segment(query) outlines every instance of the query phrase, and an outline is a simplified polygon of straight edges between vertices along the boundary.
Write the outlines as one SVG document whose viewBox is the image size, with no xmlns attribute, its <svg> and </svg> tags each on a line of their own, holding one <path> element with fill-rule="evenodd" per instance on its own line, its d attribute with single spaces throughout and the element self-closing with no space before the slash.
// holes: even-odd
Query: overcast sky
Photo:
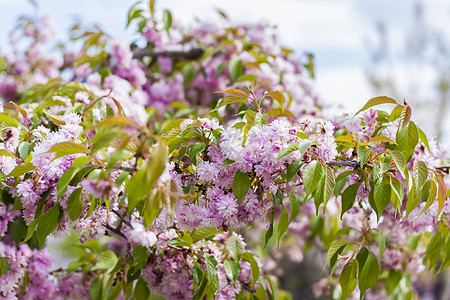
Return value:
<svg viewBox="0 0 450 300">
<path fill-rule="evenodd" d="M 314 53 L 316 60 L 317 89 L 324 100 L 330 103 L 342 105 L 347 112 L 357 111 L 369 98 L 376 96 L 368 83 L 365 75 L 369 63 L 368 44 L 375 36 L 375 25 L 379 22 L 384 22 L 388 29 L 390 45 L 396 50 L 404 47 L 405 32 L 412 27 L 413 19 L 412 15 L 414 0 L 407 0 L 272 0 L 157 0 L 157 9 L 171 9 L 174 19 L 186 24 L 195 17 L 205 20 L 214 21 L 218 16 L 214 9 L 219 8 L 225 11 L 234 22 L 253 22 L 265 20 L 278 25 L 283 44 L 294 49 L 300 54 L 305 51 Z M 125 19 L 127 11 L 134 2 L 129 0 L 79 0 L 75 1 L 53 0 L 39 0 L 40 12 L 50 14 L 59 36 L 63 37 L 76 16 L 80 17 L 84 22 L 100 24 L 107 32 L 116 37 L 130 39 L 130 33 L 125 31 Z M 0 49 L 5 49 L 7 44 L 7 34 L 18 15 L 33 12 L 32 6 L 25 0 L 0 0 Z M 450 28 L 449 14 L 450 0 L 425 1 L 426 7 L 425 15 L 430 24 L 443 29 Z"/>
</svg>

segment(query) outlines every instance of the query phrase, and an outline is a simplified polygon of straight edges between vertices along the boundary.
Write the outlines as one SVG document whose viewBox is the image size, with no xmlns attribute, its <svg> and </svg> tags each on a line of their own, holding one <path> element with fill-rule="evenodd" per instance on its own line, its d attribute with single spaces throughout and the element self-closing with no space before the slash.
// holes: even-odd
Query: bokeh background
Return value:
<svg viewBox="0 0 450 300">
<path fill-rule="evenodd" d="M 267 0 L 156 0 L 158 9 L 170 9 L 175 21 L 187 26 L 195 18 L 214 22 L 220 19 L 216 9 L 226 12 L 231 20 L 238 22 L 254 22 L 263 21 L 278 25 L 283 44 L 295 50 L 298 54 L 313 53 L 314 57 L 317 91 L 334 112 L 354 112 L 370 98 L 379 95 L 393 96 L 399 101 L 406 100 L 413 108 L 414 118 L 429 133 L 437 136 L 440 141 L 450 142 L 448 109 L 450 72 L 450 0 L 421 1 L 407 0 L 279 0 L 275 1 Z M 134 4 L 135 0 L 36 0 L 38 8 L 31 5 L 29 0 L 0 0 L 0 52 L 8 51 L 8 33 L 19 15 L 37 13 L 50 15 L 58 38 L 63 41 L 70 26 L 79 20 L 87 24 L 99 24 L 109 35 L 126 40 L 132 40 L 132 30 L 125 30 L 126 11 Z"/>
</svg>

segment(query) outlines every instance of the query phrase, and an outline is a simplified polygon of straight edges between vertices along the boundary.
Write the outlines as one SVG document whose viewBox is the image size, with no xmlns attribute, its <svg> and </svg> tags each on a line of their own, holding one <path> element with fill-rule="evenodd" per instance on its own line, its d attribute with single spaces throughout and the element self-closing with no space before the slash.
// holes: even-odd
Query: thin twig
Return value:
<svg viewBox="0 0 450 300">
<path fill-rule="evenodd" d="M 450 174 L 450 166 L 441 166 L 439 167 L 435 167 L 435 169 L 439 170 L 447 174 Z"/>
<path fill-rule="evenodd" d="M 104 224 L 103 226 L 110 231 L 124 238 L 125 239 L 127 239 L 125 235 L 119 230 L 116 228 L 114 228 L 107 224 Z"/>
<path fill-rule="evenodd" d="M 111 169 L 116 170 L 120 170 L 130 172 L 134 172 L 138 170 L 134 167 L 119 166 L 115 166 Z"/>
<path fill-rule="evenodd" d="M 130 227 L 132 227 L 131 223 L 127 220 L 116 210 L 112 210 L 112 212 L 118 216 L 121 220 L 124 223 Z"/>
</svg>

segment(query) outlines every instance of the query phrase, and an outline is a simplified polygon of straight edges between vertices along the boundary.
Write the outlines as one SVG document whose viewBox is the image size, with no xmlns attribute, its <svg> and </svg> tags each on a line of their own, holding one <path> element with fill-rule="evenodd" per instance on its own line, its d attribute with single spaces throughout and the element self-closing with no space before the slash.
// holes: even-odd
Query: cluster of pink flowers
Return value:
<svg viewBox="0 0 450 300">
<path fill-rule="evenodd" d="M 293 143 L 300 143 L 308 141 L 298 137 L 297 133 L 302 132 L 301 128 L 285 120 L 275 120 L 268 125 L 253 126 L 248 132 L 231 126 L 223 129 L 218 144 L 211 144 L 205 151 L 205 155 L 196 168 L 196 172 L 181 179 L 181 186 L 188 187 L 193 185 L 202 185 L 205 192 L 198 198 L 196 203 L 183 201 L 176 208 L 175 217 L 180 227 L 192 229 L 200 226 L 222 228 L 235 227 L 253 222 L 264 215 L 266 211 L 272 208 L 272 197 L 279 189 L 286 191 L 286 185 L 280 177 L 286 172 L 286 166 L 296 161 L 302 161 L 303 157 L 300 151 L 294 151 L 279 159 L 280 151 L 287 149 Z M 318 153 L 313 149 L 305 155 L 310 158 L 315 155 L 325 161 L 331 160 L 337 153 L 333 135 L 334 131 L 329 122 L 324 125 L 319 124 L 316 138 Z M 250 174 L 252 184 L 241 203 L 231 191 L 234 176 L 237 171 Z M 202 124 L 199 128 L 204 132 L 210 132 L 220 128 L 216 126 L 209 127 Z M 322 148 L 327 142 L 330 148 Z M 297 184 L 296 192 L 300 191 Z M 182 124 L 181 129 L 187 128 Z M 322 128 L 326 128 L 325 133 Z"/>
</svg>

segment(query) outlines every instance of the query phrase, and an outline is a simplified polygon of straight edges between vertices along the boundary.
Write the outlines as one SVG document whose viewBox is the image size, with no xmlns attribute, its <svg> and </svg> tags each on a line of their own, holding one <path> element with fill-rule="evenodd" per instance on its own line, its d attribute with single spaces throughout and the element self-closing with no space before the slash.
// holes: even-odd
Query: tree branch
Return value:
<svg viewBox="0 0 450 300">
<path fill-rule="evenodd" d="M 439 167 L 435 167 L 436 170 L 439 170 L 447 174 L 450 174 L 450 166 L 441 166 Z"/>
<path fill-rule="evenodd" d="M 339 167 L 348 166 L 355 168 L 360 168 L 360 161 L 358 160 L 352 160 L 346 159 L 348 160 L 332 161 L 327 162 L 327 165 L 331 166 L 335 166 Z M 372 168 L 372 166 L 367 164 L 363 165 L 366 167 Z"/>
<path fill-rule="evenodd" d="M 112 210 L 112 212 L 118 216 L 124 224 L 129 225 L 127 226 L 132 227 L 131 223 L 127 220 L 116 210 Z"/>
<path fill-rule="evenodd" d="M 103 226 L 110 231 L 118 235 L 127 240 L 126 236 L 117 228 L 114 228 L 107 224 L 104 224 Z"/>
<path fill-rule="evenodd" d="M 331 161 L 327 162 L 327 165 L 330 166 L 344 167 L 347 166 L 352 167 L 356 169 L 362 169 L 361 166 L 361 164 L 359 160 L 353 160 L 347 159 L 345 160 L 335 161 Z M 363 168 L 366 168 L 373 169 L 373 165 L 368 163 L 363 164 Z M 397 172 L 397 170 L 395 169 L 389 169 L 386 171 L 393 173 Z"/>
<path fill-rule="evenodd" d="M 137 59 L 141 59 L 144 57 L 151 56 L 149 57 L 156 58 L 161 56 L 165 57 L 174 58 L 178 58 L 191 60 L 195 60 L 201 58 L 204 52 L 202 49 L 198 48 L 193 48 L 189 50 L 185 51 L 173 51 L 169 50 L 165 51 L 150 51 L 146 49 L 142 49 L 138 48 L 140 49 L 135 49 L 131 52 L 133 52 L 133 58 Z"/>
</svg>

